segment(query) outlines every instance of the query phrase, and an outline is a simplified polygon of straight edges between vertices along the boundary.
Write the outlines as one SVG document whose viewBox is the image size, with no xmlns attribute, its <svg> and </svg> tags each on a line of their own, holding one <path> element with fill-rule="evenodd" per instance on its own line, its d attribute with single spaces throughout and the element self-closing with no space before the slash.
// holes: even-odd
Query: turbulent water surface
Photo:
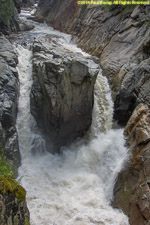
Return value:
<svg viewBox="0 0 150 225">
<path fill-rule="evenodd" d="M 95 102 L 93 112 L 93 120 L 91 128 L 86 138 L 86 141 L 82 140 L 77 141 L 68 149 L 64 149 L 61 155 L 54 155 L 44 151 L 35 155 L 31 153 L 36 144 L 37 149 L 45 150 L 43 139 L 36 129 L 32 129 L 36 125 L 30 114 L 30 91 L 32 83 L 32 52 L 18 45 L 17 49 L 19 60 L 18 68 L 20 83 L 20 89 L 19 108 L 17 124 L 19 136 L 19 144 L 22 157 L 22 165 L 19 170 L 19 178 L 21 178 L 21 184 L 27 189 L 27 201 L 30 212 L 31 220 L 31 225 L 128 225 L 128 218 L 121 212 L 112 208 L 110 204 L 113 194 L 113 188 L 116 176 L 123 166 L 124 162 L 127 157 L 127 151 L 124 146 L 124 141 L 123 134 L 121 129 L 115 130 L 111 129 L 112 122 L 113 106 L 110 95 L 110 92 L 106 78 L 99 74 L 95 87 Z M 56 34 L 60 37 L 60 41 L 64 47 L 73 51 L 78 51 L 86 57 L 89 55 L 84 53 L 74 45 L 69 43 L 71 36 L 55 31 L 45 25 L 36 24 L 35 29 L 29 35 L 31 39 L 35 34 L 42 35 L 49 33 Z M 32 141 L 36 139 L 37 141 Z"/>
</svg>

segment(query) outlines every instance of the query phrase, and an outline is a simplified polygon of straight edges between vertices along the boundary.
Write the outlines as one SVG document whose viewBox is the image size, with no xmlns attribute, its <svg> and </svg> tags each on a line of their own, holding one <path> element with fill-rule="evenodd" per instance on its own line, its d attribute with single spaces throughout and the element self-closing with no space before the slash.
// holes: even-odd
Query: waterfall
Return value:
<svg viewBox="0 0 150 225">
<path fill-rule="evenodd" d="M 112 124 L 113 106 L 111 99 L 110 90 L 106 79 L 99 73 L 95 87 L 95 100 L 93 112 L 93 120 L 91 128 L 88 135 L 88 141 L 84 142 L 81 140 L 76 142 L 69 148 L 64 149 L 61 155 L 56 154 L 54 155 L 45 151 L 41 154 L 32 154 L 32 150 L 35 146 L 44 150 L 44 141 L 40 133 L 38 133 L 35 123 L 30 113 L 30 91 L 32 83 L 32 52 L 18 45 L 17 50 L 19 58 L 18 70 L 20 83 L 20 89 L 19 106 L 17 122 L 17 126 L 19 137 L 19 145 L 22 157 L 22 164 L 19 170 L 19 176 L 21 183 L 27 191 L 27 202 L 31 218 L 31 225 L 128 225 L 128 219 L 122 212 L 111 207 L 110 203 L 113 196 L 113 187 L 118 173 L 122 168 L 124 163 L 127 158 L 127 151 L 124 145 L 123 129 L 117 129 L 115 130 L 111 129 Z"/>
<path fill-rule="evenodd" d="M 19 139 L 19 149 L 21 150 L 21 154 L 22 160 L 23 160 L 31 154 L 31 135 L 30 122 L 31 118 L 30 111 L 30 93 L 32 82 L 32 65 L 31 63 L 32 53 L 30 50 L 26 49 L 21 46 L 18 46 L 17 50 L 18 54 L 18 59 L 19 63 L 17 68 L 18 70 L 20 86 L 20 94 L 19 99 L 18 112 L 17 127 Z"/>
</svg>

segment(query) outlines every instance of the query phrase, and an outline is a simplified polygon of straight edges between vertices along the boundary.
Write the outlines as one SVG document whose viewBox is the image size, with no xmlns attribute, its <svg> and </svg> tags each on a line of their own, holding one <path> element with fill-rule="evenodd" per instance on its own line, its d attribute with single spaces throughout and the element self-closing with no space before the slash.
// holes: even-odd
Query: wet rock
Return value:
<svg viewBox="0 0 150 225">
<path fill-rule="evenodd" d="M 35 4 L 39 1 L 37 0 L 22 0 L 21 3 L 21 7 L 28 7 L 26 8 L 34 6 L 34 4 Z"/>
<path fill-rule="evenodd" d="M 136 64 L 132 65 L 131 69 L 125 75 L 122 81 L 122 84 L 118 95 L 115 102 L 115 118 L 122 122 L 122 123 L 126 124 L 134 109 L 138 104 L 143 103 L 149 104 L 150 102 L 150 95 L 149 91 L 150 79 L 150 58 L 144 60 L 138 65 Z"/>
<path fill-rule="evenodd" d="M 124 132 L 127 139 L 127 145 L 129 146 L 130 154 L 130 161 L 127 166 L 125 170 L 119 176 L 116 185 L 115 185 L 113 206 L 120 208 L 129 216 L 130 225 L 150 224 L 150 181 L 150 109 L 148 105 L 144 104 L 140 104 L 134 111 L 129 121 L 128 122 Z"/>
<path fill-rule="evenodd" d="M 93 96 L 94 82 L 95 84 L 96 77 L 99 71 L 99 65 L 93 62 L 90 58 L 86 58 L 80 53 L 72 52 L 60 45 L 57 38 L 52 39 L 50 36 L 40 38 L 36 38 L 33 45 L 33 84 L 31 92 L 31 112 L 38 124 L 44 131 L 47 137 L 48 147 L 48 151 L 58 150 L 62 146 L 70 144 L 75 138 L 83 136 L 90 126 L 92 118 Z"/>
<path fill-rule="evenodd" d="M 20 155 L 18 145 L 18 138 L 16 129 L 15 124 L 16 124 L 17 108 L 18 93 L 19 89 L 18 82 L 18 74 L 16 69 L 17 57 L 11 44 L 4 36 L 0 37 L 0 72 L 1 70 L 0 77 L 0 135 L 0 145 L 4 150 L 6 155 L 10 160 L 12 163 L 14 170 L 15 175 L 17 175 L 17 169 L 20 164 Z"/>
<path fill-rule="evenodd" d="M 25 21 L 20 21 L 19 25 L 20 31 L 27 31 L 32 30 L 35 26 L 29 22 Z"/>
</svg>

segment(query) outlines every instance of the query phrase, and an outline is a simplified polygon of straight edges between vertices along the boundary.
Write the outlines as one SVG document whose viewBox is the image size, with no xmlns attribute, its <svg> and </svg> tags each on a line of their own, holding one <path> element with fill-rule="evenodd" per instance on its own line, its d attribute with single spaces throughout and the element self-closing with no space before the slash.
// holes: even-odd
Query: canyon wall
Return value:
<svg viewBox="0 0 150 225">
<path fill-rule="evenodd" d="M 129 216 L 129 220 L 131 225 L 146 225 L 150 224 L 150 164 L 150 109 L 148 105 L 144 104 L 141 104 L 137 106 L 127 124 L 124 132 L 126 139 L 127 145 L 131 154 L 130 163 L 123 172 L 119 175 L 114 191 L 115 195 L 113 205 L 122 208 L 125 213 Z"/>
<path fill-rule="evenodd" d="M 17 174 L 17 169 L 20 164 L 20 156 L 18 144 L 18 137 L 16 129 L 17 106 L 19 87 L 18 78 L 18 74 L 16 69 L 17 61 L 17 56 L 12 45 L 11 44 L 4 36 L 0 36 L 0 72 L 1 70 L 0 79 L 0 145 L 4 150 L 4 152 L 7 157 L 10 161 L 14 168 L 14 173 Z"/>
<path fill-rule="evenodd" d="M 109 7 L 95 6 L 77 5 L 75 1 L 56 1 L 40 0 L 35 20 L 41 21 L 45 21 L 56 29 L 72 34 L 79 46 L 89 53 L 98 57 L 102 69 L 103 75 L 107 76 L 112 90 L 112 95 L 114 102 L 114 118 L 122 125 L 126 125 L 125 132 L 126 142 L 129 149 L 130 159 L 124 171 L 120 173 L 115 186 L 114 193 L 114 199 L 112 203 L 114 207 L 121 208 L 128 216 L 131 225 L 146 225 L 150 224 L 150 219 L 149 215 L 150 207 L 149 164 L 149 159 L 150 151 L 149 144 L 150 136 L 149 138 L 150 129 L 149 131 L 150 111 L 149 107 L 150 101 L 150 93 L 149 89 L 150 83 L 150 6 L 113 6 Z"/>
<path fill-rule="evenodd" d="M 108 79 L 112 90 L 112 94 L 115 104 L 115 110 L 114 117 L 121 124 L 125 125 L 137 105 L 142 102 L 146 103 L 150 103 L 149 88 L 149 61 L 148 59 L 150 55 L 150 6 L 128 6 L 124 7 L 120 6 L 105 7 L 99 6 L 89 6 L 83 5 L 81 6 L 77 5 L 76 1 L 54 1 L 40 0 L 35 20 L 45 21 L 56 29 L 75 35 L 78 45 L 87 52 L 98 57 L 99 57 L 103 73 Z"/>
<path fill-rule="evenodd" d="M 16 128 L 17 107 L 18 103 L 19 88 L 18 73 L 16 68 L 18 60 L 14 49 L 11 43 L 2 35 L 0 38 L 0 100 L 0 224 L 3 225 L 8 224 L 13 225 L 17 225 L 24 224 L 29 225 L 29 212 L 27 208 L 26 201 L 26 192 L 15 180 L 12 176 L 17 176 L 18 172 L 18 167 L 20 166 L 21 160 L 19 149 L 18 140 L 18 136 Z"/>
</svg>

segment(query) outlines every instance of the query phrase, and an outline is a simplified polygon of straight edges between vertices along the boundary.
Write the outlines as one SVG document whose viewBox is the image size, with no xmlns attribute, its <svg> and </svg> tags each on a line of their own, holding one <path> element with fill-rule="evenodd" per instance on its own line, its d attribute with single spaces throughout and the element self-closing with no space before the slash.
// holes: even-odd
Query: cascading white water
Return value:
<svg viewBox="0 0 150 225">
<path fill-rule="evenodd" d="M 74 143 L 69 149 L 65 149 L 61 155 L 54 155 L 46 152 L 34 155 L 31 153 L 33 138 L 36 134 L 30 128 L 34 122 L 30 114 L 30 100 L 29 96 L 32 83 L 32 74 L 31 70 L 32 64 L 31 58 L 32 52 L 18 45 L 17 50 L 19 57 L 18 71 L 19 73 L 20 87 L 19 110 L 17 122 L 19 137 L 19 145 L 22 157 L 22 164 L 19 170 L 19 176 L 21 179 L 21 184 L 27 189 L 27 201 L 30 212 L 31 220 L 31 225 L 128 225 L 128 219 L 121 211 L 113 209 L 110 205 L 113 193 L 113 188 L 116 176 L 123 166 L 124 161 L 127 157 L 127 151 L 124 146 L 123 130 L 111 130 L 113 109 L 109 87 L 106 79 L 99 73 L 95 88 L 95 102 L 93 112 L 93 120 L 91 128 L 88 135 L 88 141 L 84 142 L 81 140 Z M 78 48 L 70 46 L 67 42 L 66 48 L 76 51 L 80 51 Z M 42 138 L 39 134 L 38 138 L 39 142 L 44 143 Z M 62 42 L 64 46 L 66 45 Z"/>
<path fill-rule="evenodd" d="M 20 87 L 20 93 L 18 109 L 18 115 L 17 126 L 19 138 L 19 147 L 21 151 L 22 160 L 29 156 L 31 153 L 31 138 L 30 119 L 30 93 L 32 82 L 32 75 L 31 77 L 32 71 L 32 66 L 31 61 L 32 53 L 31 51 L 20 46 L 19 45 L 17 49 L 18 55 L 18 59 L 19 61 L 18 68 Z"/>
</svg>

